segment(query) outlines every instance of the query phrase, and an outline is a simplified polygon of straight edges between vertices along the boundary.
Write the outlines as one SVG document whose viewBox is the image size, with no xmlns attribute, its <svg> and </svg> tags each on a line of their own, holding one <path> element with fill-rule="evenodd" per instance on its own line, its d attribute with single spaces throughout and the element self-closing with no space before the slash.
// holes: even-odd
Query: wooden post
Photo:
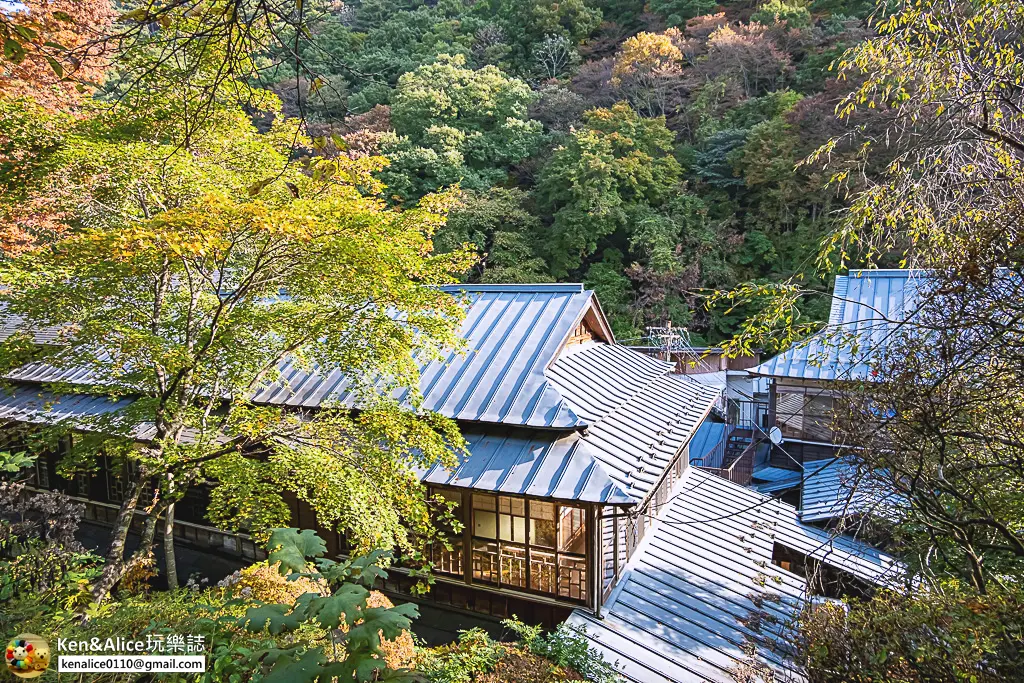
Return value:
<svg viewBox="0 0 1024 683">
<path fill-rule="evenodd" d="M 463 560 L 464 582 L 471 585 L 473 583 L 472 560 L 472 492 L 467 490 L 462 490 L 462 506 L 464 530 L 463 533 Z"/>
<path fill-rule="evenodd" d="M 595 579 L 600 575 L 596 569 L 598 557 L 597 547 L 601 544 L 596 543 L 597 535 L 600 532 L 595 513 L 596 505 L 591 503 L 586 506 L 587 546 L 587 565 L 588 579 L 587 583 L 588 589 L 587 603 L 597 614 L 599 610 L 600 598 L 600 583 L 595 583 Z"/>
</svg>

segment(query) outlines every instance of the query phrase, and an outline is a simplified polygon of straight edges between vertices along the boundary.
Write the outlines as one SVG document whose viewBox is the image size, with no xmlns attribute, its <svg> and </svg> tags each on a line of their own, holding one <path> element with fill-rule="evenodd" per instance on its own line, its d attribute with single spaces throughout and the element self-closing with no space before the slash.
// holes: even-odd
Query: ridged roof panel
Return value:
<svg viewBox="0 0 1024 683">
<path fill-rule="evenodd" d="M 627 680 L 637 683 L 735 683 L 735 674 L 745 663 L 768 667 L 781 680 L 804 680 L 800 667 L 788 657 L 795 634 L 790 629 L 807 600 L 804 580 L 772 563 L 774 545 L 778 543 L 873 583 L 887 584 L 899 578 L 900 569 L 890 557 L 848 537 L 831 538 L 827 532 L 800 523 L 794 507 L 693 467 L 687 470 L 672 500 L 638 549 L 598 619 L 585 610 L 575 610 L 568 623 L 586 627 L 586 637 Z"/>
<path fill-rule="evenodd" d="M 868 378 L 872 360 L 884 351 L 898 325 L 912 315 L 923 282 L 927 280 L 927 271 L 893 269 L 889 270 L 857 270 L 836 278 L 828 325 L 822 331 L 750 370 L 754 374 L 793 379 L 825 381 Z"/>
</svg>

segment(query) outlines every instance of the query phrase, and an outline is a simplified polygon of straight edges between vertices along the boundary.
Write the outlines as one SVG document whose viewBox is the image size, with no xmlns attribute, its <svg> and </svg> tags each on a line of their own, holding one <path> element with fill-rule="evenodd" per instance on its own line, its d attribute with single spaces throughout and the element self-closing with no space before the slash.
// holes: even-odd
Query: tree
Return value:
<svg viewBox="0 0 1024 683">
<path fill-rule="evenodd" d="M 78 103 L 82 92 L 88 92 L 102 83 L 109 53 L 101 38 L 115 17 L 110 0 L 25 0 L 20 11 L 14 12 L 0 8 L 0 39 L 3 43 L 3 55 L 0 59 L 0 92 L 9 97 L 32 95 L 36 102 L 51 110 L 72 108 Z"/>
<path fill-rule="evenodd" d="M 440 252 L 457 250 L 467 244 L 472 245 L 480 255 L 471 277 L 482 282 L 507 283 L 531 283 L 549 280 L 546 263 L 535 252 L 541 222 L 524 207 L 528 197 L 522 190 L 493 188 L 484 192 L 466 191 L 435 239 L 435 244 Z"/>
<path fill-rule="evenodd" d="M 623 44 L 614 64 L 612 83 L 622 88 L 635 109 L 646 116 L 662 116 L 668 113 L 668 97 L 673 87 L 678 87 L 681 74 L 682 51 L 675 44 L 683 39 L 679 29 L 670 29 L 662 34 L 642 32 L 628 39 Z"/>
<path fill-rule="evenodd" d="M 666 23 L 672 27 L 678 27 L 686 24 L 687 20 L 707 14 L 720 4 L 712 0 L 652 0 L 649 4 L 651 11 L 665 18 Z"/>
<path fill-rule="evenodd" d="M 643 119 L 625 103 L 619 103 L 608 109 L 594 109 L 584 115 L 585 128 L 572 133 L 566 143 L 556 148 L 538 179 L 537 195 L 541 206 L 551 211 L 553 218 L 548 249 L 553 273 L 557 276 L 579 267 L 584 259 L 596 251 L 599 240 L 626 227 L 631 207 L 643 204 L 656 205 L 666 200 L 680 180 L 681 168 L 672 155 L 672 133 L 665 128 L 664 118 Z"/>
<path fill-rule="evenodd" d="M 1024 7 L 999 2 L 947 3 L 924 1 L 879 7 L 878 35 L 850 49 L 837 66 L 854 87 L 837 110 L 846 119 L 865 109 L 880 111 L 877 128 L 861 124 L 823 146 L 811 159 L 830 159 L 834 184 L 851 194 L 851 205 L 820 247 L 818 265 L 822 274 L 857 262 L 873 266 L 894 264 L 922 268 L 913 285 L 917 293 L 903 321 L 891 321 L 875 341 L 868 379 L 836 383 L 838 441 L 857 445 L 849 454 L 860 462 L 855 489 L 888 494 L 878 516 L 862 519 L 863 530 L 880 536 L 903 557 L 914 580 L 899 595 L 850 602 L 848 611 L 811 612 L 802 627 L 811 649 L 812 679 L 928 681 L 935 680 L 1002 680 L 1020 670 L 1019 584 L 1024 574 L 1024 547 L 1021 409 L 1024 272 L 1020 235 L 1024 157 L 1024 68 L 1019 57 L 1024 46 Z M 792 281 L 772 302 L 777 316 L 789 316 L 798 285 Z M 860 155 L 853 159 L 833 152 L 853 141 Z"/>
<path fill-rule="evenodd" d="M 799 29 L 809 27 L 812 22 L 810 11 L 804 6 L 788 4 L 782 0 L 770 0 L 760 6 L 757 11 L 752 14 L 750 18 L 752 22 L 757 22 L 764 25 L 770 25 L 774 23 L 784 24 L 788 29 Z"/>
<path fill-rule="evenodd" d="M 440 55 L 435 63 L 423 66 L 401 77 L 392 100 L 391 116 L 397 137 L 385 141 L 382 148 L 393 164 L 382 176 L 394 194 L 408 199 L 461 180 L 467 188 L 483 189 L 505 176 L 509 165 L 520 161 L 533 153 L 541 140 L 541 125 L 528 119 L 528 108 L 533 99 L 529 86 L 522 81 L 508 77 L 493 65 L 474 70 L 465 67 L 465 57 Z M 419 177 L 422 171 L 426 172 L 427 178 Z"/>
<path fill-rule="evenodd" d="M 487 0 L 476 5 L 477 14 L 489 18 L 501 26 L 510 44 L 509 60 L 512 73 L 527 76 L 533 69 L 534 47 L 551 38 L 561 36 L 567 39 L 570 45 L 575 46 L 588 37 L 598 28 L 601 22 L 601 11 L 583 0 Z"/>
<path fill-rule="evenodd" d="M 65 428 L 88 428 L 112 438 L 99 442 L 85 438 L 67 466 L 86 468 L 101 448 L 136 474 L 120 511 L 103 579 L 94 588 L 98 599 L 149 549 L 161 513 L 172 523 L 174 501 L 203 477 L 220 478 L 211 513 L 219 523 L 256 532 L 288 521 L 280 490 L 287 486 L 313 505 L 325 526 L 358 530 L 365 542 L 409 547 L 403 527 L 427 520 L 423 499 L 408 495 L 417 485 L 408 468 L 414 442 L 428 459 L 445 458 L 462 443 L 453 425 L 368 395 L 358 418 L 330 409 L 311 421 L 249 403 L 254 392 L 278 380 L 281 362 L 337 367 L 357 378 L 380 375 L 383 388 L 417 383 L 412 348 L 424 354 L 456 343 L 457 302 L 429 286 L 453 279 L 469 262 L 462 252 L 430 257 L 432 232 L 442 223 L 450 201 L 436 197 L 405 213 L 394 213 L 353 187 L 375 188 L 370 173 L 383 167 L 380 158 L 322 160 L 305 169 L 287 163 L 286 154 L 297 133 L 294 122 L 283 121 L 261 134 L 239 108 L 220 104 L 208 109 L 201 126 L 188 126 L 188 146 L 182 146 L 183 127 L 165 120 L 174 92 L 139 100 L 146 106 L 128 116 L 100 104 L 89 120 L 70 120 L 48 147 L 23 207 L 63 226 L 47 250 L 30 250 L 3 264 L 4 298 L 10 312 L 24 316 L 26 328 L 53 325 L 66 330 L 61 346 L 44 360 L 57 371 L 88 367 L 94 391 L 142 396 L 125 413 L 91 425 L 67 424 Z M 141 547 L 131 559 L 122 557 L 128 525 L 143 495 L 151 495 Z M 327 495 L 300 476 L 314 471 L 351 495 Z M 7 362 L 22 362 L 24 339 L 14 336 L 7 345 Z M 148 425 L 139 449 L 139 425 Z"/>
<path fill-rule="evenodd" d="M 789 58 L 769 37 L 764 26 L 754 23 L 737 27 L 723 26 L 709 36 L 707 58 L 703 63 L 703 69 L 713 80 L 725 76 L 736 79 L 742 86 L 746 97 L 755 97 L 776 89 L 782 82 L 790 67 Z"/>
</svg>

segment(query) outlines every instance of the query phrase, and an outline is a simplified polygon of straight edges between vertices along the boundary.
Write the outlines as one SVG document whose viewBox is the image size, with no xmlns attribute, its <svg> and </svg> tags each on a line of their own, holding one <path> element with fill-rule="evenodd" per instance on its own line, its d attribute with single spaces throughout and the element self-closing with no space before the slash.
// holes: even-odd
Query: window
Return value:
<svg viewBox="0 0 1024 683">
<path fill-rule="evenodd" d="M 546 593 L 578 601 L 587 600 L 587 545 L 586 514 L 583 508 L 514 497 L 472 494 L 472 572 L 474 580 L 497 585 Z"/>
</svg>

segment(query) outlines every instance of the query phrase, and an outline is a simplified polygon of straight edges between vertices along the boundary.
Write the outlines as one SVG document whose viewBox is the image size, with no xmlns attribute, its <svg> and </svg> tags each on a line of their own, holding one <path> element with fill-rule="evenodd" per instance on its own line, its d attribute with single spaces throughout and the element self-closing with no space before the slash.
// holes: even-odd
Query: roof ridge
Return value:
<svg viewBox="0 0 1024 683">
<path fill-rule="evenodd" d="M 443 291 L 450 292 L 464 291 L 469 292 L 524 292 L 547 293 L 583 293 L 587 291 L 582 283 L 508 283 L 504 284 L 494 283 L 481 284 L 462 283 L 439 286 Z"/>
</svg>

